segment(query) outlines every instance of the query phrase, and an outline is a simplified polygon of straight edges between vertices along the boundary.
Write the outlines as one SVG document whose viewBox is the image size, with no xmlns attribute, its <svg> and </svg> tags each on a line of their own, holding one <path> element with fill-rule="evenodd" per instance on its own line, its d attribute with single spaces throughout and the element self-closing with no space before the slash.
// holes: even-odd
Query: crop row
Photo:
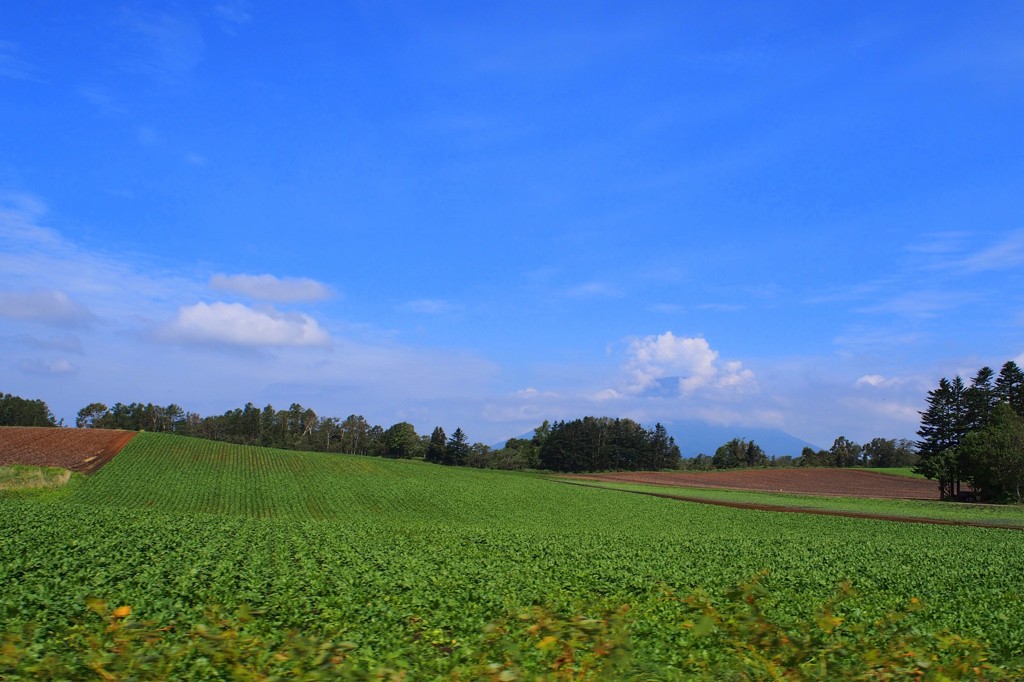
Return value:
<svg viewBox="0 0 1024 682">
<path fill-rule="evenodd" d="M 937 527 L 735 510 L 570 486 L 534 477 L 365 458 L 267 451 L 141 434 L 119 457 L 63 501 L 54 503 L 0 497 L 0 584 L 11 586 L 0 594 L 0 630 L 34 621 L 40 638 L 86 616 L 84 603 L 91 597 L 132 605 L 138 615 L 161 622 L 195 623 L 211 604 L 248 605 L 260 611 L 259 626 L 270 639 L 290 628 L 358 644 L 356 655 L 377 665 L 399 660 L 425 675 L 447 671 L 451 659 L 478 646 L 485 625 L 519 608 L 538 603 L 565 614 L 631 604 L 637 659 L 661 666 L 677 665 L 693 642 L 677 602 L 666 596 L 704 587 L 715 595 L 763 570 L 774 600 L 765 606 L 782 621 L 803 619 L 847 578 L 861 596 L 847 604 L 842 615 L 851 622 L 867 622 L 918 597 L 927 605 L 920 624 L 986 639 L 1001 658 L 1024 654 L 1024 626 L 1018 617 L 1024 607 L 1024 544 L 1018 531 Z"/>
</svg>

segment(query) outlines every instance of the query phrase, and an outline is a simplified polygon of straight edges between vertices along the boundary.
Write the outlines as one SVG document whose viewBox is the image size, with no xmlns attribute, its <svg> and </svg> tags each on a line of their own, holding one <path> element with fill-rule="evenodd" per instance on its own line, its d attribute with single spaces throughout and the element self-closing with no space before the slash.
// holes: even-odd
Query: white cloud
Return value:
<svg viewBox="0 0 1024 682">
<path fill-rule="evenodd" d="M 256 275 L 233 275 L 217 274 L 210 278 L 209 286 L 214 290 L 237 294 L 256 300 L 280 302 L 316 301 L 330 298 L 332 293 L 329 287 L 324 284 L 308 278 L 279 278 L 270 274 Z"/>
<path fill-rule="evenodd" d="M 180 308 L 176 319 L 162 331 L 162 337 L 168 340 L 190 343 L 211 343 L 253 347 L 266 346 L 322 346 L 330 343 L 330 337 L 312 317 L 299 313 L 282 313 L 271 308 L 256 310 L 239 303 L 216 302 L 211 304 L 201 303 Z"/>
<path fill-rule="evenodd" d="M 660 380 L 678 377 L 679 392 L 690 393 L 704 387 L 738 388 L 754 384 L 754 374 L 737 361 L 718 363 L 718 352 L 712 349 L 706 340 L 700 337 L 678 337 L 669 331 L 662 334 L 632 340 L 627 351 L 630 357 L 625 367 L 629 377 L 627 391 L 636 395 L 655 386 Z"/>
<path fill-rule="evenodd" d="M 613 389 L 604 389 L 588 395 L 588 398 L 596 402 L 604 402 L 621 398 L 623 394 Z"/>
<path fill-rule="evenodd" d="M 0 316 L 9 318 L 34 321 L 61 326 L 80 326 L 89 323 L 93 317 L 91 313 L 64 293 L 59 291 L 32 291 L 26 292 L 14 291 L 0 292 Z"/>
<path fill-rule="evenodd" d="M 877 388 L 885 388 L 899 386 L 906 382 L 902 379 L 896 378 L 887 378 L 878 374 L 868 374 L 860 377 L 855 383 L 855 387 L 860 387 L 867 386 Z"/>
</svg>

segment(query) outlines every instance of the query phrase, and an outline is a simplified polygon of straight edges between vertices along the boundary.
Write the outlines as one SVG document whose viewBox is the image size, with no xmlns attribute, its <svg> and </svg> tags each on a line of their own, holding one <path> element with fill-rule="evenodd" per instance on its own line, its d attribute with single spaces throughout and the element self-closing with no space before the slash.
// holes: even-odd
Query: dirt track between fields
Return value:
<svg viewBox="0 0 1024 682">
<path fill-rule="evenodd" d="M 59 467 L 84 473 L 91 473 L 99 469 L 117 455 L 138 432 L 132 431 L 97 429 L 84 429 L 33 427 L 0 427 L 0 465 L 21 464 L 25 465 Z"/>
</svg>

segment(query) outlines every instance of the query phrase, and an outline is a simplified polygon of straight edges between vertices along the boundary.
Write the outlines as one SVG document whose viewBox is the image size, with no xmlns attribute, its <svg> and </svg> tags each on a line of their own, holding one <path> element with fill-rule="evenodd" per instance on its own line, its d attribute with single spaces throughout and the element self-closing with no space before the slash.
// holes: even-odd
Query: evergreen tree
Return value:
<svg viewBox="0 0 1024 682">
<path fill-rule="evenodd" d="M 926 400 L 928 407 L 922 414 L 921 428 L 917 432 L 921 439 L 918 443 L 919 461 L 915 471 L 939 482 L 940 494 L 944 500 L 958 496 L 962 470 L 958 447 L 969 430 L 969 418 L 963 381 L 958 375 L 952 382 L 944 378 L 940 380 L 938 388 L 929 392 Z"/>
<path fill-rule="evenodd" d="M 574 463 L 569 456 L 571 443 L 566 422 L 562 420 L 549 425 L 545 420 L 544 426 L 548 426 L 540 439 L 539 452 L 539 462 L 542 469 L 567 472 L 579 471 L 573 467 Z"/>
<path fill-rule="evenodd" d="M 659 421 L 649 435 L 651 456 L 650 456 L 651 469 L 679 468 L 681 456 L 678 446 L 675 444 L 674 437 L 668 435 L 666 428 Z"/>
<path fill-rule="evenodd" d="M 446 444 L 444 462 L 446 464 L 457 466 L 461 466 L 465 465 L 469 455 L 470 447 L 468 440 L 465 434 L 458 426 Z"/>
<path fill-rule="evenodd" d="M 965 392 L 964 396 L 966 413 L 965 420 L 968 431 L 982 429 L 988 424 L 995 406 L 999 399 L 992 383 L 994 373 L 992 369 L 986 366 L 980 369 Z"/>
<path fill-rule="evenodd" d="M 426 461 L 439 464 L 445 463 L 446 453 L 447 437 L 442 427 L 438 426 L 432 432 L 429 443 L 426 450 L 425 459 Z"/>
<path fill-rule="evenodd" d="M 995 382 L 994 391 L 998 400 L 1005 402 L 1020 416 L 1024 417 L 1024 373 L 1014 361 L 1008 361 L 1002 367 L 1000 373 Z"/>
</svg>

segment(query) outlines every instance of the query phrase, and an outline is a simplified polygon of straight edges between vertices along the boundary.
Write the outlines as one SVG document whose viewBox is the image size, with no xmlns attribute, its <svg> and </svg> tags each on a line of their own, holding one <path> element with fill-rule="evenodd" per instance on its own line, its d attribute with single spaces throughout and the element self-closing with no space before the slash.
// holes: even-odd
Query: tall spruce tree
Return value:
<svg viewBox="0 0 1024 682">
<path fill-rule="evenodd" d="M 468 439 L 463 431 L 458 426 L 446 444 L 444 463 L 456 466 L 462 466 L 466 464 L 470 451 L 470 447 Z"/>
<path fill-rule="evenodd" d="M 651 462 L 654 469 L 678 468 L 681 460 L 681 453 L 672 436 L 668 435 L 666 428 L 659 421 L 650 433 Z"/>
<path fill-rule="evenodd" d="M 955 498 L 959 493 L 960 482 L 963 476 L 963 469 L 957 449 L 969 430 L 969 417 L 964 382 L 957 375 L 952 382 L 942 377 L 937 388 L 929 392 L 926 400 L 928 407 L 922 414 L 921 426 L 917 433 L 921 439 L 917 442 L 920 458 L 915 471 L 939 482 L 940 496 L 944 499 Z"/>
<path fill-rule="evenodd" d="M 964 395 L 967 427 L 968 431 L 981 429 L 988 425 L 995 406 L 999 400 L 993 385 L 994 370 L 986 366 L 981 368 L 972 380 Z"/>
<path fill-rule="evenodd" d="M 995 382 L 994 391 L 998 400 L 1005 402 L 1020 416 L 1024 417 L 1024 373 L 1014 361 L 1008 361 L 1003 366 Z"/>
<path fill-rule="evenodd" d="M 447 441 L 447 437 L 442 427 L 438 426 L 432 432 L 429 443 L 426 450 L 425 457 L 425 461 L 441 464 L 445 463 Z"/>
</svg>

